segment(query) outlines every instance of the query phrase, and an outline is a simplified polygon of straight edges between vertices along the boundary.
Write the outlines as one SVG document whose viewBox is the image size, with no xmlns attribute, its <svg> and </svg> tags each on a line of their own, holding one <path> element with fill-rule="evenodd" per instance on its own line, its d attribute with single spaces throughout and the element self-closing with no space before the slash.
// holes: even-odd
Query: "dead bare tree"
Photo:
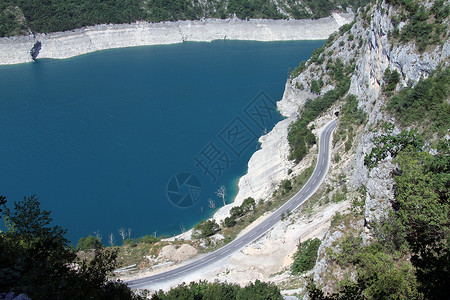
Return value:
<svg viewBox="0 0 450 300">
<path fill-rule="evenodd" d="M 128 228 L 128 238 L 131 238 L 131 234 L 132 230 L 131 228 Z"/>
<path fill-rule="evenodd" d="M 212 209 L 215 209 L 216 205 L 215 207 L 215 203 L 214 200 L 210 199 L 208 199 L 208 207 Z"/>
<path fill-rule="evenodd" d="M 225 198 L 226 194 L 226 190 L 225 186 L 221 185 L 223 186 L 220 186 L 216 193 L 217 195 L 217 196 L 221 197 L 223 201 L 223 205 L 225 206 L 226 205 Z"/>
<path fill-rule="evenodd" d="M 102 239 L 102 235 L 101 235 L 99 230 L 93 232 L 96 239 L 98 239 L 101 243 Z"/>
<path fill-rule="evenodd" d="M 118 230 L 119 234 L 122 238 L 124 240 L 126 239 L 127 235 L 126 229 L 122 227 L 121 226 Z"/>
<path fill-rule="evenodd" d="M 109 242 L 110 246 L 114 246 L 115 240 L 113 233 L 110 233 L 109 238 Z"/>
<path fill-rule="evenodd" d="M 152 234 L 155 239 L 157 236 L 157 231 L 154 231 L 156 232 L 152 232 L 154 233 Z"/>
</svg>

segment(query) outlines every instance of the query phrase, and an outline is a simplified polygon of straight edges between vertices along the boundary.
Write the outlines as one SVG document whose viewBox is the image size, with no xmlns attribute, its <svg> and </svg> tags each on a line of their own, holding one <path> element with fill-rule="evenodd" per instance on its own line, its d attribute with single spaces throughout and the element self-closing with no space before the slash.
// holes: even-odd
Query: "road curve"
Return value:
<svg viewBox="0 0 450 300">
<path fill-rule="evenodd" d="M 163 272 L 162 273 L 126 282 L 129 287 L 133 289 L 145 288 L 146 286 L 153 285 L 182 277 L 189 273 L 196 271 L 225 258 L 261 237 L 273 227 L 281 219 L 281 215 L 289 211 L 293 211 L 316 192 L 320 185 L 323 181 L 328 170 L 330 157 L 330 145 L 331 135 L 337 124 L 337 118 L 325 125 L 319 139 L 319 151 L 316 166 L 310 178 L 300 191 L 263 221 L 248 232 L 219 249 L 191 262 L 174 269 Z"/>
</svg>

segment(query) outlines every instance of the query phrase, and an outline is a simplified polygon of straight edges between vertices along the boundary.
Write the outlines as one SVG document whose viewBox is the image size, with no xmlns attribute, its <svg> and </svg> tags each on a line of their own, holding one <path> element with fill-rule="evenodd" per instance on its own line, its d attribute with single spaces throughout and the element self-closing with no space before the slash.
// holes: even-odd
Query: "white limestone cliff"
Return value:
<svg viewBox="0 0 450 300">
<path fill-rule="evenodd" d="M 245 21 L 236 19 L 228 19 L 224 20 L 210 19 L 195 21 L 185 21 L 154 23 L 140 22 L 129 24 L 105 24 L 76 29 L 71 31 L 4 38 L 0 38 L 0 65 L 24 63 L 33 61 L 30 52 L 36 42 L 41 42 L 41 47 L 38 58 L 49 58 L 60 59 L 72 57 L 88 53 L 107 49 L 140 46 L 171 44 L 189 41 L 207 42 L 220 39 L 231 40 L 278 41 L 301 40 L 316 40 L 325 39 L 342 25 L 351 22 L 354 14 L 349 13 L 335 14 L 329 17 L 316 20 L 268 20 L 258 19 Z"/>
</svg>

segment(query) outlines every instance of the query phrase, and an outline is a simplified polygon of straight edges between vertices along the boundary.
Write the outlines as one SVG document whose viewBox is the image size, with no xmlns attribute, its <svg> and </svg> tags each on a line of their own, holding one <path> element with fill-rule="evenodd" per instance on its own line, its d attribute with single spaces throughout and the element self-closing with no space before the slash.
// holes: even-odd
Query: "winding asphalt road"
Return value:
<svg viewBox="0 0 450 300">
<path fill-rule="evenodd" d="M 185 276 L 189 273 L 202 269 L 220 260 L 225 258 L 261 237 L 273 227 L 276 223 L 280 221 L 282 214 L 294 210 L 315 193 L 324 179 L 329 167 L 331 135 L 337 124 L 337 118 L 326 125 L 321 134 L 319 140 L 319 152 L 315 169 L 312 175 L 302 189 L 283 205 L 263 221 L 248 232 L 221 248 L 198 259 L 174 269 L 158 274 L 143 278 L 133 280 L 126 282 L 130 288 L 135 289 L 144 288 L 147 286 L 153 286 L 158 284 Z"/>
</svg>

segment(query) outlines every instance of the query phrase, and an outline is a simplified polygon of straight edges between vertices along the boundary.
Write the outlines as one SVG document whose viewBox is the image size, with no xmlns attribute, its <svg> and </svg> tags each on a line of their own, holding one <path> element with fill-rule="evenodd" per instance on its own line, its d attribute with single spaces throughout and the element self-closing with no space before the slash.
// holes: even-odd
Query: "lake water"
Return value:
<svg viewBox="0 0 450 300">
<path fill-rule="evenodd" d="M 118 228 L 131 228 L 133 238 L 150 233 L 172 235 L 191 227 L 214 212 L 207 199 L 213 199 L 217 207 L 224 205 L 214 192 L 223 184 L 227 189 L 226 202 L 231 202 L 236 194 L 237 180 L 246 172 L 248 159 L 260 147 L 256 139 L 282 118 L 274 109 L 274 102 L 281 99 L 288 70 L 309 57 L 313 50 L 321 46 L 324 41 L 269 42 L 216 41 L 211 43 L 193 43 L 108 50 L 64 60 L 39 60 L 34 63 L 12 66 L 0 66 L 0 192 L 11 203 L 34 193 L 40 198 L 42 209 L 51 210 L 54 223 L 68 229 L 67 237 L 74 243 L 81 237 L 99 230 L 105 243 L 111 232 L 119 242 Z"/>
</svg>

